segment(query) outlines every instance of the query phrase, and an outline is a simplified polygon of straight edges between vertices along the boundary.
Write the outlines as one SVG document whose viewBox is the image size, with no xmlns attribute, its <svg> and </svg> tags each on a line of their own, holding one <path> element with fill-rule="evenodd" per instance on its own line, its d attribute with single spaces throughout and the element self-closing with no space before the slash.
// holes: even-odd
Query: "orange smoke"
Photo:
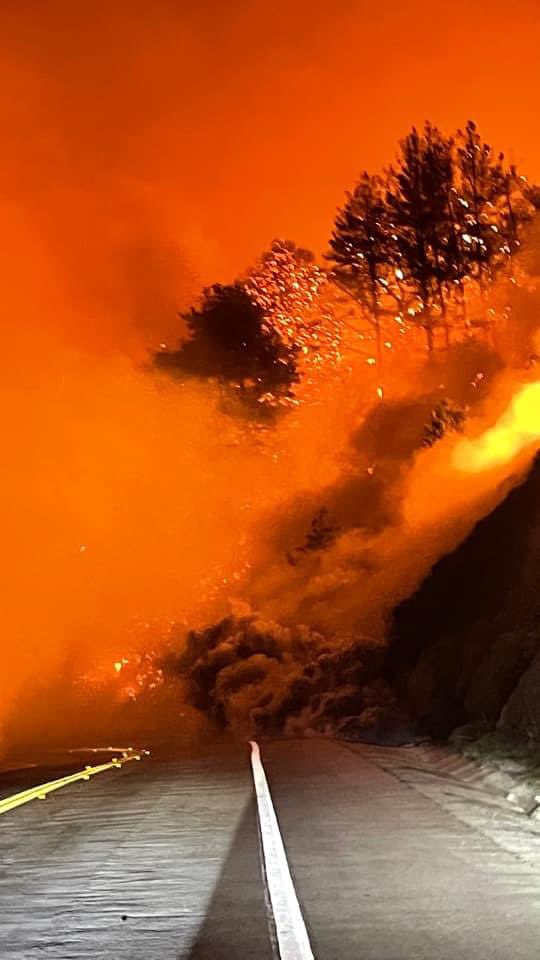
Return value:
<svg viewBox="0 0 540 960">
<path fill-rule="evenodd" d="M 10 461 L 0 480 L 0 494 L 6 507 L 2 545 L 3 647 L 0 675 L 0 701 L 4 709 L 23 683 L 80 671 L 90 659 L 102 660 L 109 670 L 129 646 L 133 623 L 172 622 L 199 625 L 228 610 L 228 599 L 255 561 L 259 540 L 272 540 L 273 526 L 284 521 L 284 513 L 275 511 L 302 491 L 309 495 L 333 482 L 340 470 L 338 459 L 347 435 L 350 407 L 344 406 L 341 390 L 334 386 L 325 406 L 302 407 L 268 434 L 251 428 L 220 411 L 219 395 L 207 385 L 166 383 L 124 358 L 98 358 L 69 348 L 57 341 L 39 341 L 43 352 L 10 353 L 10 377 L 4 379 L 2 404 L 9 417 L 3 440 Z"/>
<path fill-rule="evenodd" d="M 318 251 L 326 246 L 335 209 L 362 169 L 378 169 L 393 156 L 398 138 L 428 117 L 445 130 L 454 130 L 473 115 L 487 140 L 497 144 L 535 179 L 540 179 L 540 160 L 534 118 L 538 100 L 537 54 L 540 38 L 536 4 L 527 0 L 510 8 L 504 0 L 493 0 L 488 7 L 465 2 L 339 3 L 276 0 L 272 19 L 265 4 L 235 2 L 233 12 L 217 0 L 204 0 L 196 5 L 165 0 L 95 0 L 89 18 L 85 6 L 68 0 L 21 0 L 0 5 L 0 28 L 5 54 L 0 65 L 0 97 L 3 143 L 0 161 L 3 220 L 5 242 L 11 244 L 11 207 L 15 199 L 47 247 L 59 252 L 68 274 L 68 293 L 118 308 L 114 330 L 156 332 L 156 310 L 163 330 L 170 331 L 178 294 L 240 273 L 275 236 L 287 236 Z M 93 320 L 106 335 L 103 315 Z M 159 275 L 159 289 L 150 281 Z"/>
</svg>

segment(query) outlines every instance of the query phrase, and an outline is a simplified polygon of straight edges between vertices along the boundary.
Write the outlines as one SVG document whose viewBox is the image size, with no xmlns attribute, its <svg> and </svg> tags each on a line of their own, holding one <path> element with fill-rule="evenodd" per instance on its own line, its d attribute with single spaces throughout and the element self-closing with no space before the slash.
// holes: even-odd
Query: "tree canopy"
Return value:
<svg viewBox="0 0 540 960">
<path fill-rule="evenodd" d="M 442 328 L 448 346 L 452 324 L 469 322 L 466 313 L 466 292 L 475 287 L 480 294 L 519 249 L 522 230 L 536 209 L 536 195 L 513 165 L 507 165 L 502 153 L 497 154 L 482 140 L 475 124 L 471 121 L 453 137 L 447 137 L 429 122 L 421 132 L 414 128 L 400 143 L 396 162 L 379 178 L 364 172 L 337 215 L 327 257 L 332 264 L 331 273 L 336 282 L 346 287 L 369 314 L 375 328 L 379 355 L 382 318 L 393 315 L 424 330 L 429 353 L 433 352 L 435 331 Z M 457 306 L 449 320 L 448 306 Z"/>
<path fill-rule="evenodd" d="M 253 301 L 240 282 L 228 285 L 217 284 L 205 290 L 200 305 L 182 316 L 190 337 L 175 351 L 164 350 L 156 355 L 156 363 L 160 368 L 179 375 L 189 374 L 214 379 L 237 387 L 246 397 L 261 401 L 268 393 L 278 397 L 287 394 L 297 379 L 296 360 L 297 349 L 294 344 L 286 345 L 276 332 L 266 323 L 263 309 Z"/>
<path fill-rule="evenodd" d="M 193 376 L 213 379 L 233 390 L 244 403 L 275 407 L 316 399 L 321 382 L 330 375 L 341 377 L 359 361 L 370 389 L 382 400 L 385 394 L 380 372 L 383 356 L 394 371 L 404 358 L 403 349 L 414 355 L 429 353 L 478 338 L 488 339 L 490 349 L 496 352 L 496 332 L 508 330 L 512 315 L 509 306 L 493 309 L 492 282 L 501 275 L 514 283 L 520 271 L 515 256 L 521 248 L 525 227 L 540 207 L 540 189 L 533 186 L 483 140 L 474 122 L 449 137 L 429 122 L 420 130 L 414 127 L 399 143 L 395 162 L 378 175 L 364 171 L 336 216 L 326 255 L 327 267 L 317 263 L 312 253 L 288 240 L 276 240 L 235 283 L 205 288 L 199 303 L 182 316 L 186 335 L 177 350 L 164 349 L 155 356 L 155 365 L 175 376 Z M 441 422 L 448 426 L 448 410 L 440 408 L 434 421 L 434 436 Z"/>
</svg>

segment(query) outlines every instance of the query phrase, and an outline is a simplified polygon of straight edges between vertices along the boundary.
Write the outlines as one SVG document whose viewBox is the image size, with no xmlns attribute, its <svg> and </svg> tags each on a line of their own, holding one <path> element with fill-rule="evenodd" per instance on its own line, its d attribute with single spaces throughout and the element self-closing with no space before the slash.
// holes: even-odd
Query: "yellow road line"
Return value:
<svg viewBox="0 0 540 960">
<path fill-rule="evenodd" d="M 120 768 L 127 762 L 141 759 L 141 753 L 131 752 L 114 758 L 109 762 L 94 766 L 87 766 L 82 770 L 72 774 L 28 789 L 4 799 L 0 800 L 0 815 L 7 812 L 35 799 L 44 800 L 48 794 L 78 781 L 87 780 L 92 776 L 113 768 Z"/>
</svg>

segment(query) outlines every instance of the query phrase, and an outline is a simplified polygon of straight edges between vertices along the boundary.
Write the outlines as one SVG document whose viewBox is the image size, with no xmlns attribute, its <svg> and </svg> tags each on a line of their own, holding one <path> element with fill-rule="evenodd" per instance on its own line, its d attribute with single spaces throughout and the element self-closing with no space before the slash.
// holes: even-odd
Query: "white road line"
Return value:
<svg viewBox="0 0 540 960">
<path fill-rule="evenodd" d="M 250 741 L 251 751 L 251 763 L 256 794 L 267 884 L 274 918 L 280 956 L 281 960 L 314 960 L 307 932 L 292 880 L 278 823 L 261 759 L 259 745 L 254 741 Z"/>
</svg>

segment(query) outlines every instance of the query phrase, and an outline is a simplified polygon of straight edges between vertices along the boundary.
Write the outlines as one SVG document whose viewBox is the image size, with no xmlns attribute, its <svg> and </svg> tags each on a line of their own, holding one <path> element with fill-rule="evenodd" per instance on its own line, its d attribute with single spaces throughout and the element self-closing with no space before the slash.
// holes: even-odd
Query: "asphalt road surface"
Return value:
<svg viewBox="0 0 540 960">
<path fill-rule="evenodd" d="M 248 745 L 220 746 L 218 750 L 174 760 L 152 757 L 65 787 L 42 802 L 34 801 L 0 816 L 0 957 L 4 960 L 80 960 L 271 960 L 279 955 L 268 885 L 261 868 L 262 851 Z M 372 751 L 322 739 L 263 744 L 262 756 L 294 886 L 315 960 L 536 960 L 540 954 L 540 878 L 535 865 L 499 846 L 491 837 L 456 818 L 433 799 L 383 769 Z M 36 769 L 0 776 L 0 798 L 53 777 L 57 771 Z"/>
</svg>

